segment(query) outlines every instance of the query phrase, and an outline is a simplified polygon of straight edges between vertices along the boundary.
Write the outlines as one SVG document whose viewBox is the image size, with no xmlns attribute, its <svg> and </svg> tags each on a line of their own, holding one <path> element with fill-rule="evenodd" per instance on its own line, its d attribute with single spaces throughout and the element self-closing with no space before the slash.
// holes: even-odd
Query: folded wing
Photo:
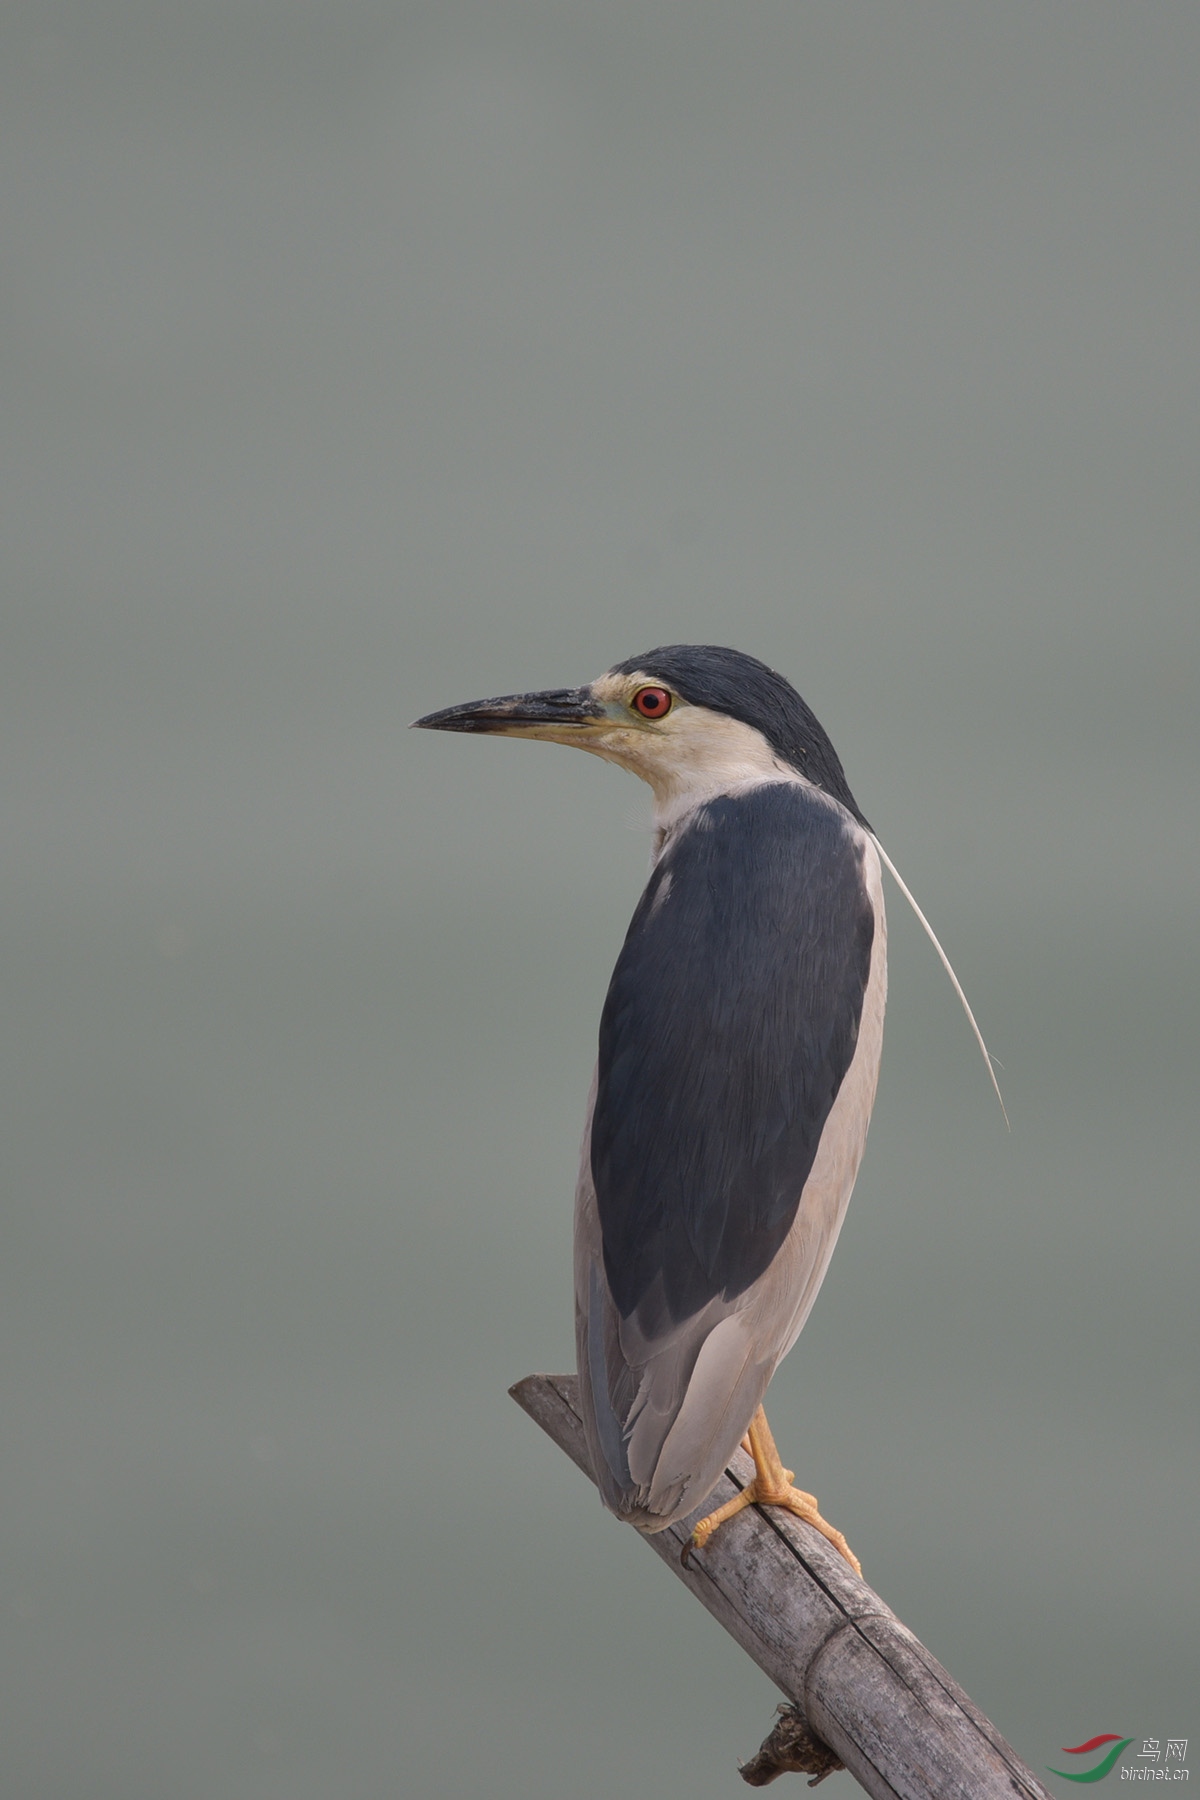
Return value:
<svg viewBox="0 0 1200 1800">
<path fill-rule="evenodd" d="M 650 1529 L 698 1503 L 744 1428 L 819 1285 L 852 1186 L 873 1094 L 882 1016 L 883 943 L 878 864 L 867 834 L 840 805 L 809 787 L 781 781 L 717 799 L 700 808 L 666 845 L 639 904 L 612 977 L 601 1024 L 596 1087 L 577 1200 L 576 1283 L 580 1370 L 594 1456 L 607 1504 Z M 878 1003 L 870 1008 L 869 1079 L 837 1101 L 856 1058 L 873 967 Z"/>
</svg>

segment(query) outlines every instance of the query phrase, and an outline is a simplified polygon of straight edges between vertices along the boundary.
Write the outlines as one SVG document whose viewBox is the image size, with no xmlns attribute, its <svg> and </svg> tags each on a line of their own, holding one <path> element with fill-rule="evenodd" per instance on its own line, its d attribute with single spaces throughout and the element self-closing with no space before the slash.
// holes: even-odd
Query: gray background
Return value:
<svg viewBox="0 0 1200 1800">
<path fill-rule="evenodd" d="M 578 1132 L 603 988 L 646 868 L 648 796 L 612 769 L 554 748 L 405 735 L 417 712 L 514 688 L 573 683 L 662 640 L 730 641 L 787 671 L 828 726 L 864 808 L 942 934 L 1003 1069 L 1012 1136 L 934 955 L 893 900 L 893 993 L 880 1100 L 860 1186 L 817 1312 L 771 1393 L 776 1434 L 881 1591 L 1039 1769 L 1093 1733 L 1198 1737 L 1195 1365 L 1197 447 L 1200 8 L 1187 3 L 675 3 L 68 0 L 6 7 L 0 20 L 3 599 L 3 1204 L 0 1267 L 0 1791 L 23 1800 L 357 1800 L 361 1796 L 728 1796 L 776 1695 L 504 1397 L 513 1378 L 570 1363 L 569 1210 Z"/>
</svg>

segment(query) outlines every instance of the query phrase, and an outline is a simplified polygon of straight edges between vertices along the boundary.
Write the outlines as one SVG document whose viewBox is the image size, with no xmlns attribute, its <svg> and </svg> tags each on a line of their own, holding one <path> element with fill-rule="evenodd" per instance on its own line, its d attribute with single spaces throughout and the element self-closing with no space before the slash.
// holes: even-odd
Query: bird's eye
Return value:
<svg viewBox="0 0 1200 1800">
<path fill-rule="evenodd" d="M 672 705 L 672 695 L 667 689 L 657 686 L 648 686 L 641 689 L 632 697 L 632 708 L 644 718 L 657 720 L 666 716 Z"/>
</svg>

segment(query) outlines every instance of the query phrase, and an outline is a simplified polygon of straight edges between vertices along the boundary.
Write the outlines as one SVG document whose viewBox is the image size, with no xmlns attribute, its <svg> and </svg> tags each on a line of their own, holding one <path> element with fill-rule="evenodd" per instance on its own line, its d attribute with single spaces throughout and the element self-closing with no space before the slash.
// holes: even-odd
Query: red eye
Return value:
<svg viewBox="0 0 1200 1800">
<path fill-rule="evenodd" d="M 641 689 L 633 696 L 632 703 L 633 709 L 646 719 L 661 719 L 670 711 L 672 704 L 672 695 L 664 688 L 656 686 L 648 686 Z"/>
</svg>

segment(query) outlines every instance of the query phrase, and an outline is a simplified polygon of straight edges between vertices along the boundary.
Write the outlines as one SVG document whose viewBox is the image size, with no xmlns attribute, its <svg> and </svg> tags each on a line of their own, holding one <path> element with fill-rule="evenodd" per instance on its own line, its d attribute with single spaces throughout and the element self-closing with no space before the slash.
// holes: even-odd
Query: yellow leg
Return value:
<svg viewBox="0 0 1200 1800">
<path fill-rule="evenodd" d="M 703 1549 L 717 1527 L 751 1504 L 782 1506 L 812 1525 L 830 1541 L 858 1574 L 862 1569 L 842 1533 L 821 1518 L 815 1497 L 793 1486 L 793 1473 L 784 1468 L 762 1406 L 755 1413 L 743 1444 L 754 1459 L 756 1474 L 741 1493 L 698 1523 L 683 1550 L 682 1560 L 686 1567 L 691 1551 Z"/>
</svg>

